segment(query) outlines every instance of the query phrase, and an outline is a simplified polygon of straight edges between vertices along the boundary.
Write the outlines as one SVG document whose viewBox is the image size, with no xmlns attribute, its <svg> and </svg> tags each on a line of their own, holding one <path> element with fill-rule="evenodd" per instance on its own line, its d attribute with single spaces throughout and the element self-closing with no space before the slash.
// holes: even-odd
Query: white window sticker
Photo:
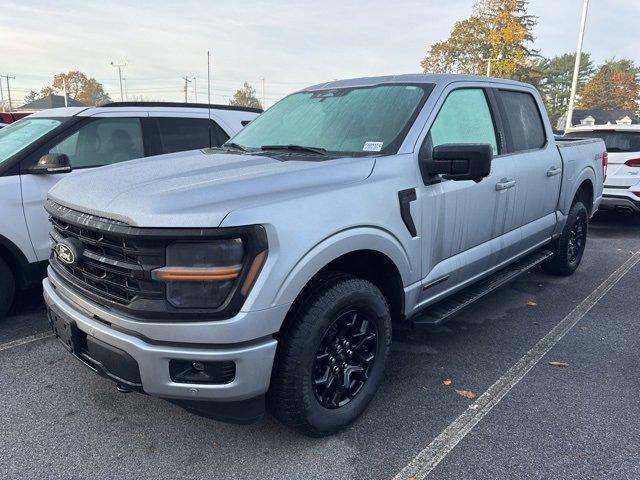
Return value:
<svg viewBox="0 0 640 480">
<path fill-rule="evenodd" d="M 375 152 L 379 152 L 381 151 L 383 146 L 383 142 L 377 142 L 367 141 L 367 143 L 366 141 L 362 150 L 364 151 Z"/>
</svg>

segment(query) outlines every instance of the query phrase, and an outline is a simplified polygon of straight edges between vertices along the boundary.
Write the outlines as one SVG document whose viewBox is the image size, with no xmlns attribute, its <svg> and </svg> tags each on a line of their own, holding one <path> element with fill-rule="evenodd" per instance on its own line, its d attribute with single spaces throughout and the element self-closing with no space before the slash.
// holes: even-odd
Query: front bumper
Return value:
<svg viewBox="0 0 640 480">
<path fill-rule="evenodd" d="M 57 279 L 55 273 L 49 269 L 49 277 L 43 281 L 44 295 L 47 306 L 55 313 L 74 323 L 81 332 L 89 338 L 120 350 L 135 360 L 138 366 L 140 389 L 145 393 L 172 401 L 194 411 L 201 402 L 241 402 L 262 397 L 268 389 L 277 343 L 271 334 L 254 341 L 241 341 L 237 343 L 229 343 L 228 334 L 224 335 L 219 321 L 175 324 L 152 324 L 140 322 L 140 329 L 136 330 L 133 319 L 117 317 L 114 312 L 76 295 Z M 235 377 L 231 382 L 223 384 L 177 383 L 170 378 L 169 362 L 173 359 L 197 362 L 235 361 Z M 270 323 L 265 317 L 282 315 L 283 308 L 277 308 L 243 314 L 242 322 L 251 330 L 251 325 Z M 200 335 L 198 342 L 183 342 L 184 338 L 193 338 L 208 325 L 212 331 L 219 329 L 222 340 L 215 343 L 210 336 Z M 171 331 L 175 331 L 174 341 L 168 341 Z M 108 372 L 98 372 L 108 377 L 118 381 Z M 158 334 L 151 337 L 155 325 Z"/>
<path fill-rule="evenodd" d="M 623 210 L 636 212 L 640 212 L 640 197 L 636 196 L 630 189 L 608 188 L 605 185 L 601 207 L 604 210 Z M 640 186 L 636 186 L 635 189 L 640 190 Z"/>
</svg>

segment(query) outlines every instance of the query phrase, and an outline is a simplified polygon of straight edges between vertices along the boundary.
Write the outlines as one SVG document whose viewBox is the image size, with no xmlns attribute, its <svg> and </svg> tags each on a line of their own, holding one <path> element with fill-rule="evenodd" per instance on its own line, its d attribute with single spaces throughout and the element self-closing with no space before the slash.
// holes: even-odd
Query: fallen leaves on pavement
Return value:
<svg viewBox="0 0 640 480">
<path fill-rule="evenodd" d="M 452 385 L 453 381 L 449 378 L 446 379 L 442 381 L 443 385 L 448 386 Z"/>
<path fill-rule="evenodd" d="M 549 365 L 558 367 L 565 368 L 569 366 L 569 364 L 564 362 L 553 361 L 549 361 L 548 363 Z"/>
<path fill-rule="evenodd" d="M 472 400 L 476 398 L 477 398 L 477 393 L 474 392 L 470 390 L 462 389 L 455 389 L 456 393 L 461 396 L 467 399 Z"/>
<path fill-rule="evenodd" d="M 527 306 L 537 306 L 537 303 L 534 302 L 530 300 L 526 302 Z"/>
</svg>

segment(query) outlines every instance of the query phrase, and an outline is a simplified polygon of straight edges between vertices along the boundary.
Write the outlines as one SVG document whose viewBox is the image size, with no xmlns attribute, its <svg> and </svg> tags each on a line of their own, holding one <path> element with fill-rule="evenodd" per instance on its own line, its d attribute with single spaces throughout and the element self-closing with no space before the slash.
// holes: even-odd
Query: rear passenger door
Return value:
<svg viewBox="0 0 640 480">
<path fill-rule="evenodd" d="M 513 162 L 514 168 L 513 172 L 515 201 L 512 208 L 507 212 L 506 231 L 511 232 L 508 244 L 509 256 L 514 256 L 536 246 L 550 238 L 556 226 L 556 212 L 562 177 L 562 160 L 554 142 L 548 141 L 552 134 L 548 129 L 542 115 L 544 108 L 538 97 L 528 90 L 495 89 L 494 93 L 503 119 L 506 141 L 506 149 Z"/>
<path fill-rule="evenodd" d="M 205 115 L 190 117 L 186 117 L 176 114 L 163 113 L 149 118 L 148 134 L 154 138 L 154 154 L 163 154 L 207 148 L 220 146 L 230 138 L 216 122 Z"/>
</svg>

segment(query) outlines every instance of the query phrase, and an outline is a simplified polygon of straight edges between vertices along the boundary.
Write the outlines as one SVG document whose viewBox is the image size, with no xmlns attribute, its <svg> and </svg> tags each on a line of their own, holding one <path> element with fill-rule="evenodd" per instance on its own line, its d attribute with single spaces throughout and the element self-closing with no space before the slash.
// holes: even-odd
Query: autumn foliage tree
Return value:
<svg viewBox="0 0 640 480">
<path fill-rule="evenodd" d="M 55 75 L 51 86 L 45 87 L 42 91 L 42 95 L 45 96 L 52 94 L 64 94 L 65 88 L 69 98 L 77 100 L 89 105 L 100 105 L 111 101 L 110 97 L 101 84 L 94 78 L 90 78 L 79 71 L 71 71 Z"/>
<path fill-rule="evenodd" d="M 585 109 L 592 108 L 637 110 L 640 97 L 640 84 L 637 77 L 639 70 L 630 60 L 609 60 L 602 65 L 580 92 L 580 100 L 577 108 Z"/>
<path fill-rule="evenodd" d="M 262 106 L 256 95 L 256 93 L 254 89 L 248 82 L 244 82 L 243 87 L 235 92 L 235 93 L 230 101 L 230 105 L 246 107 L 255 108 L 262 108 Z"/>
<path fill-rule="evenodd" d="M 520 79 L 526 78 L 532 61 L 538 53 L 529 46 L 533 41 L 532 29 L 537 24 L 537 17 L 527 14 L 527 0 L 479 0 L 474 4 L 472 16 L 456 23 L 448 39 L 432 45 L 421 63 L 424 72 L 447 73 L 480 74 L 485 72 L 487 59 L 492 59 L 492 75 L 501 77 Z"/>
</svg>

